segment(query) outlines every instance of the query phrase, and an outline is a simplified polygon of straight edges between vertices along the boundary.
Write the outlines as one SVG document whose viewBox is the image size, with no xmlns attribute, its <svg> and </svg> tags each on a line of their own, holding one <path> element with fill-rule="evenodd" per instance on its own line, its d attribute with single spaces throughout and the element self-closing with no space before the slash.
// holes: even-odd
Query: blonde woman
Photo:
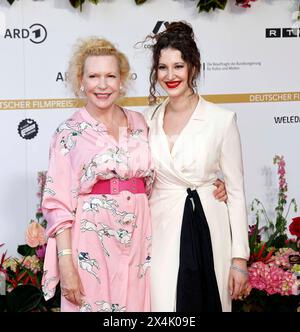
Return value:
<svg viewBox="0 0 300 332">
<path fill-rule="evenodd" d="M 153 171 L 147 135 L 148 131 L 146 123 L 142 115 L 120 107 L 116 103 L 124 88 L 129 72 L 129 64 L 127 58 L 108 40 L 97 38 L 89 38 L 79 42 L 70 61 L 68 77 L 76 95 L 85 95 L 86 105 L 58 127 L 52 141 L 47 181 L 42 206 L 43 212 L 48 224 L 47 228 L 48 242 L 44 268 L 43 290 L 47 300 L 54 295 L 56 285 L 60 280 L 61 294 L 61 311 L 104 311 L 108 312 L 133 311 L 150 311 L 150 281 L 149 276 L 151 233 L 149 207 L 147 198 L 153 179 Z"/>
</svg>

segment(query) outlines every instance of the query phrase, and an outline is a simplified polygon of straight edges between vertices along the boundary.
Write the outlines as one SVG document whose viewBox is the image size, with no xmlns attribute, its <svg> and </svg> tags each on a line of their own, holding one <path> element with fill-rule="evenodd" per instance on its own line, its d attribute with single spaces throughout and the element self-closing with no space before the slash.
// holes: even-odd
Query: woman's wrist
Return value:
<svg viewBox="0 0 300 332">
<path fill-rule="evenodd" d="M 66 256 L 62 256 L 58 258 L 58 262 L 59 268 L 65 267 L 66 268 L 70 267 L 71 269 L 73 266 L 73 259 L 71 255 L 64 255 Z"/>
<path fill-rule="evenodd" d="M 248 273 L 247 268 L 242 268 L 236 265 L 232 264 L 230 267 L 230 269 L 237 271 L 241 273 L 246 276 L 248 276 Z"/>
<path fill-rule="evenodd" d="M 230 267 L 231 269 L 239 272 L 247 276 L 248 276 L 247 264 L 247 260 L 242 258 L 233 258 L 232 261 L 232 263 Z"/>
<path fill-rule="evenodd" d="M 242 268 L 242 266 L 246 267 L 247 265 L 247 260 L 243 258 L 235 257 L 236 258 L 232 258 L 232 264 L 237 265 L 241 265 Z"/>
</svg>

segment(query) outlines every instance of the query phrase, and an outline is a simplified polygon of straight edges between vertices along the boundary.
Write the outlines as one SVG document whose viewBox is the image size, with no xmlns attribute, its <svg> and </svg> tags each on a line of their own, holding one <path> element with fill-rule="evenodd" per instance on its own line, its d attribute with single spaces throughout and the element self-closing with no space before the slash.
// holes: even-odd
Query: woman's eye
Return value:
<svg viewBox="0 0 300 332">
<path fill-rule="evenodd" d="M 181 69 L 185 66 L 181 65 L 178 65 L 174 67 L 177 69 Z"/>
<path fill-rule="evenodd" d="M 89 78 L 95 78 L 95 75 L 89 75 Z"/>
<path fill-rule="evenodd" d="M 160 70 L 163 70 L 167 67 L 163 66 L 158 66 L 159 71 Z"/>
</svg>

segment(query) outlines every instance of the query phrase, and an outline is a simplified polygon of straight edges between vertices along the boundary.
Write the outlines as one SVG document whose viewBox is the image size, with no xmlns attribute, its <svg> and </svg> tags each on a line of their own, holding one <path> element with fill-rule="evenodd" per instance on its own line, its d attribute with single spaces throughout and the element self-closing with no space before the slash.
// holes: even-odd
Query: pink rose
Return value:
<svg viewBox="0 0 300 332">
<path fill-rule="evenodd" d="M 46 243 L 45 236 L 45 229 L 38 223 L 34 221 L 32 221 L 29 225 L 26 232 L 26 241 L 27 245 L 33 248 L 34 248 L 40 245 L 41 246 L 45 244 Z"/>
</svg>

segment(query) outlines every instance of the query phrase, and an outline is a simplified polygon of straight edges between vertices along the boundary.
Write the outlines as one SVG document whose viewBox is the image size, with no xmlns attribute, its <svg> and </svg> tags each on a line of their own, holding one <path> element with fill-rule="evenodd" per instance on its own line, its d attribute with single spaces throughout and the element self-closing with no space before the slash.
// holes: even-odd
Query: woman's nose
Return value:
<svg viewBox="0 0 300 332">
<path fill-rule="evenodd" d="M 167 76 L 168 80 L 172 80 L 174 77 L 174 73 L 172 69 L 169 69 L 167 72 Z"/>
<path fill-rule="evenodd" d="M 98 83 L 97 86 L 99 89 L 105 89 L 107 87 L 107 83 L 105 78 L 103 77 L 101 78 L 100 78 Z"/>
</svg>

